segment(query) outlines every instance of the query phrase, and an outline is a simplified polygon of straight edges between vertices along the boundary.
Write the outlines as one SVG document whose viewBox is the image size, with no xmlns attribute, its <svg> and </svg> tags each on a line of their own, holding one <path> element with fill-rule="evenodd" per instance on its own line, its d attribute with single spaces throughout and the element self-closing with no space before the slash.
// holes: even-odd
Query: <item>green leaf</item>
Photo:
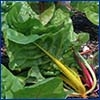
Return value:
<svg viewBox="0 0 100 100">
<path fill-rule="evenodd" d="M 14 24 L 15 26 L 18 21 L 18 15 L 22 6 L 22 3 L 17 2 L 17 4 L 16 2 L 8 13 L 6 17 L 7 23 L 10 27 L 14 28 Z"/>
<path fill-rule="evenodd" d="M 55 5 L 53 3 L 51 7 L 50 7 L 42 13 L 39 17 L 42 24 L 45 25 L 50 21 L 53 16 L 53 14 L 55 10 Z"/>
<path fill-rule="evenodd" d="M 66 19 L 68 24 L 69 20 L 70 22 L 69 14 L 64 12 L 63 10 L 59 9 L 57 9 L 54 14 L 53 18 L 51 19 L 50 23 L 56 25 L 61 23 L 65 21 Z"/>
<path fill-rule="evenodd" d="M 71 32 L 68 36 L 69 41 L 71 42 L 75 42 L 77 39 L 78 35 L 74 32 L 72 34 Z"/>
<path fill-rule="evenodd" d="M 45 99 L 50 98 L 65 98 L 65 94 L 66 95 L 63 88 L 63 83 L 60 78 L 52 78 L 44 80 L 43 81 L 36 84 L 32 86 L 28 87 L 25 88 L 18 91 L 14 93 L 14 98 L 24 98 L 22 99 L 27 98 L 34 98 L 35 99 L 40 98 L 44 99 L 45 97 Z"/>
<path fill-rule="evenodd" d="M 27 35 L 28 35 L 29 35 L 32 28 L 35 27 L 33 28 L 38 28 L 43 27 L 42 23 L 39 21 L 37 15 L 35 14 L 34 13 L 31 9 L 32 8 L 29 8 L 27 4 L 19 2 L 15 3 L 14 5 L 8 13 L 7 16 L 7 24 L 12 28 L 15 30 L 16 30 Z M 28 31 L 28 34 L 27 33 Z"/>
<path fill-rule="evenodd" d="M 94 8 L 95 10 L 96 8 L 99 9 L 98 4 L 95 8 L 95 5 L 94 7 L 89 7 L 85 9 L 85 12 L 87 17 L 90 21 L 96 25 L 99 25 L 99 13 L 97 9 L 95 12 Z"/>
<path fill-rule="evenodd" d="M 88 33 L 80 32 L 78 35 L 78 40 L 80 45 L 84 44 L 85 43 L 89 40 L 89 34 Z"/>
<path fill-rule="evenodd" d="M 9 29 L 6 30 L 7 38 L 12 41 L 16 43 L 23 44 L 27 44 L 31 43 L 44 36 L 45 35 L 38 36 L 40 35 L 34 34 L 32 34 L 28 36 L 23 35 L 25 34 L 19 33 L 16 31 L 9 28 Z"/>
<path fill-rule="evenodd" d="M 1 89 L 2 87 L 2 92 L 3 96 L 2 94 L 3 97 L 1 98 L 8 98 L 6 99 L 10 98 L 13 98 L 13 92 L 19 91 L 18 90 L 23 88 L 24 84 L 19 81 L 17 77 L 12 74 L 3 64 L 2 66 L 2 75 L 1 73 L 2 82 Z"/>
<path fill-rule="evenodd" d="M 33 78 L 31 77 L 36 78 L 36 82 L 39 81 L 43 80 L 44 78 L 41 74 L 39 68 L 36 66 L 35 66 L 31 68 L 28 73 L 28 79 L 29 77 Z"/>
<path fill-rule="evenodd" d="M 14 29 L 20 32 L 25 34 L 26 35 L 30 35 L 31 33 L 32 28 L 36 30 L 40 29 L 38 28 L 43 28 L 43 27 L 42 23 L 38 20 L 39 19 L 33 18 L 34 19 L 30 18 L 24 22 L 19 22 L 15 23 L 14 27 L 16 28 Z"/>
</svg>

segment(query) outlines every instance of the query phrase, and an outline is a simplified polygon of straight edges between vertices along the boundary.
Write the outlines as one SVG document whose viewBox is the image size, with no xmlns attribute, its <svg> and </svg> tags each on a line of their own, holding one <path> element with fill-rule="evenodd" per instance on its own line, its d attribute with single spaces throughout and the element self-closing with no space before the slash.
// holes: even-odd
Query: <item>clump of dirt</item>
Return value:
<svg viewBox="0 0 100 100">
<path fill-rule="evenodd" d="M 90 34 L 90 41 L 94 40 L 95 41 L 99 40 L 98 39 L 98 26 L 95 25 L 88 20 L 84 13 L 79 12 L 75 12 L 73 16 L 71 17 L 72 19 L 73 24 L 74 28 L 74 31 L 77 33 L 82 32 L 86 32 Z"/>
</svg>

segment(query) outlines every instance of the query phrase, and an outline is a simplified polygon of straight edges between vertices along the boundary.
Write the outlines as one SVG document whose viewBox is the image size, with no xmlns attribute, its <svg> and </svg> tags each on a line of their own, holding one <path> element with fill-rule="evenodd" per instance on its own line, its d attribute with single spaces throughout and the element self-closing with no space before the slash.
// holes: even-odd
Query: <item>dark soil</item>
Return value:
<svg viewBox="0 0 100 100">
<path fill-rule="evenodd" d="M 86 17 L 84 13 L 79 12 L 75 12 L 75 14 L 71 17 L 73 22 L 74 30 L 76 33 L 82 32 L 86 32 L 90 34 L 90 41 L 94 41 L 93 40 L 95 41 L 96 40 L 97 42 L 98 38 L 98 26 L 95 25 L 89 21 Z"/>
</svg>

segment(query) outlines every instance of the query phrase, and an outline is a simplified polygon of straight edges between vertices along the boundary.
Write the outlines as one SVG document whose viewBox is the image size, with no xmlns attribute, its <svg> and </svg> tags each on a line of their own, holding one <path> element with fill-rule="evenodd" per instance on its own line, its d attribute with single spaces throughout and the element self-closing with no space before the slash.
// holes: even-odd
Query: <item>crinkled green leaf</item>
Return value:
<svg viewBox="0 0 100 100">
<path fill-rule="evenodd" d="M 43 81 L 36 84 L 32 86 L 28 87 L 25 88 L 18 91 L 14 93 L 14 98 L 24 98 L 22 99 L 27 98 L 34 98 L 35 99 L 40 98 L 44 99 L 45 97 L 45 99 L 50 98 L 64 98 L 66 97 L 64 96 L 68 94 L 65 94 L 63 87 L 63 83 L 60 78 L 48 78 L 50 79 L 43 80 Z"/>
<path fill-rule="evenodd" d="M 14 26 L 17 30 L 18 31 L 24 33 L 26 35 L 30 35 L 32 28 L 35 29 L 39 30 L 37 29 L 42 28 L 43 28 L 43 27 L 39 20 L 35 18 L 31 19 L 30 17 L 29 19 L 22 23 L 19 22 L 14 24 Z"/>
<path fill-rule="evenodd" d="M 9 28 L 9 29 L 6 30 L 6 34 L 8 39 L 16 43 L 22 44 L 26 44 L 31 43 L 35 41 L 43 36 L 45 35 L 38 36 L 40 35 L 34 34 L 32 34 L 28 36 L 23 35 L 25 34 L 19 33 L 18 32 L 14 30 Z"/>
<path fill-rule="evenodd" d="M 13 26 L 13 24 L 19 19 L 17 18 L 19 11 L 20 13 L 20 10 L 22 6 L 22 4 L 20 3 L 15 3 L 9 12 L 8 11 L 7 18 L 7 22 L 12 28 Z"/>
<path fill-rule="evenodd" d="M 32 28 L 35 27 L 33 28 L 38 28 L 43 27 L 42 23 L 37 19 L 39 18 L 36 18 L 34 12 L 32 14 L 31 8 L 28 7 L 28 5 L 24 5 L 20 2 L 16 3 L 14 5 L 8 13 L 7 16 L 7 22 L 10 27 L 14 29 L 27 35 L 29 35 Z M 24 12 L 23 10 L 24 8 Z"/>
<path fill-rule="evenodd" d="M 45 25 L 50 21 L 53 16 L 53 14 L 55 10 L 55 5 L 53 3 L 51 7 L 50 7 L 42 13 L 39 17 L 42 24 Z"/>
<path fill-rule="evenodd" d="M 55 25 L 56 24 L 62 23 L 64 20 L 64 26 L 65 24 L 66 32 L 65 30 L 67 37 L 66 35 L 66 39 L 70 40 L 71 41 L 72 41 L 72 37 L 73 38 L 77 35 L 73 33 L 73 29 L 72 20 L 70 18 L 69 13 L 67 13 L 61 10 L 62 9 L 57 9 L 55 12 L 54 16 L 51 21 L 50 23 Z"/>
<path fill-rule="evenodd" d="M 30 6 L 29 6 L 27 2 L 21 2 L 22 4 L 22 6 L 20 10 L 19 15 L 20 15 L 22 20 L 19 21 L 23 22 L 21 21 L 26 21 L 29 17 L 34 18 L 38 18 L 38 16 L 35 11 L 32 10 Z"/>
<path fill-rule="evenodd" d="M 11 73 L 3 64 L 2 66 L 2 75 L 1 73 L 2 82 L 1 89 L 2 87 L 2 92 L 3 96 L 2 94 L 3 97 L 1 98 L 8 98 L 6 99 L 10 98 L 13 98 L 13 92 L 19 91 L 18 90 L 23 88 L 24 84 L 20 82 L 18 78 Z"/>
<path fill-rule="evenodd" d="M 22 17 L 26 15 L 22 13 L 23 9 L 24 8 L 27 10 L 27 9 L 20 4 L 20 3 L 17 4 L 15 4 L 13 8 L 8 12 L 7 19 L 7 23 L 11 26 L 13 26 L 11 27 L 18 31 L 25 34 L 26 35 L 38 33 L 39 34 L 43 34 L 45 31 L 45 33 L 52 32 L 56 32 L 59 28 L 63 27 L 61 25 L 63 24 L 59 23 L 61 24 L 51 25 L 50 25 L 47 27 L 43 27 L 42 23 L 37 19 L 39 18 L 35 19 L 37 18 L 33 16 L 34 17 L 29 17 L 29 12 L 28 14 L 26 13 L 27 14 L 27 18 L 24 18 Z M 20 7 L 18 10 L 17 8 L 18 4 L 20 5 Z M 16 10 L 17 14 L 14 14 L 15 10 Z M 43 16 L 45 16 L 47 15 L 43 14 Z M 45 18 L 43 17 L 44 19 L 45 21 Z M 31 12 L 30 9 L 29 11 Z"/>
<path fill-rule="evenodd" d="M 56 25 L 61 23 L 65 20 L 67 20 L 67 24 L 70 20 L 69 18 L 69 14 L 67 13 L 66 13 L 60 9 L 57 9 L 55 12 L 53 17 L 51 21 L 49 22 L 52 24 L 56 24 Z M 66 16 L 67 16 L 67 17 L 66 18 Z"/>
</svg>

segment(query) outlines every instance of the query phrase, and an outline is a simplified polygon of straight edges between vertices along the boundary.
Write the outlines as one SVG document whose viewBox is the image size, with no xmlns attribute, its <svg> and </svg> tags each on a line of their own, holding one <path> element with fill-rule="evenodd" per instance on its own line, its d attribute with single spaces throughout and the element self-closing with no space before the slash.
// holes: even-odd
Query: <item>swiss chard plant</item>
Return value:
<svg viewBox="0 0 100 100">
<path fill-rule="evenodd" d="M 7 53 L 9 57 L 9 68 L 12 72 L 17 71 L 18 73 L 17 75 L 13 75 L 6 67 L 2 65 L 2 98 L 65 98 L 70 94 L 80 95 L 81 97 L 86 98 L 88 94 L 92 92 L 95 89 L 96 85 L 96 78 L 95 74 L 92 69 L 88 63 L 79 53 L 80 46 L 87 42 L 89 39 L 89 34 L 81 32 L 82 33 L 76 34 L 74 31 L 71 18 L 70 17 L 69 13 L 64 10 L 60 8 L 56 8 L 55 4 L 54 3 L 50 3 L 49 7 L 43 12 L 38 14 L 34 11 L 31 9 L 30 5 L 26 2 L 16 2 L 5 15 L 5 19 L 2 28 L 4 38 L 7 50 Z M 79 71 L 84 72 L 80 75 L 85 78 L 87 74 L 88 79 L 83 82 L 80 77 L 79 75 Z M 64 91 L 64 87 L 63 85 L 70 87 L 67 91 Z M 26 69 L 27 69 L 26 73 L 21 72 Z M 84 85 L 86 84 L 89 86 L 88 88 Z"/>
</svg>

